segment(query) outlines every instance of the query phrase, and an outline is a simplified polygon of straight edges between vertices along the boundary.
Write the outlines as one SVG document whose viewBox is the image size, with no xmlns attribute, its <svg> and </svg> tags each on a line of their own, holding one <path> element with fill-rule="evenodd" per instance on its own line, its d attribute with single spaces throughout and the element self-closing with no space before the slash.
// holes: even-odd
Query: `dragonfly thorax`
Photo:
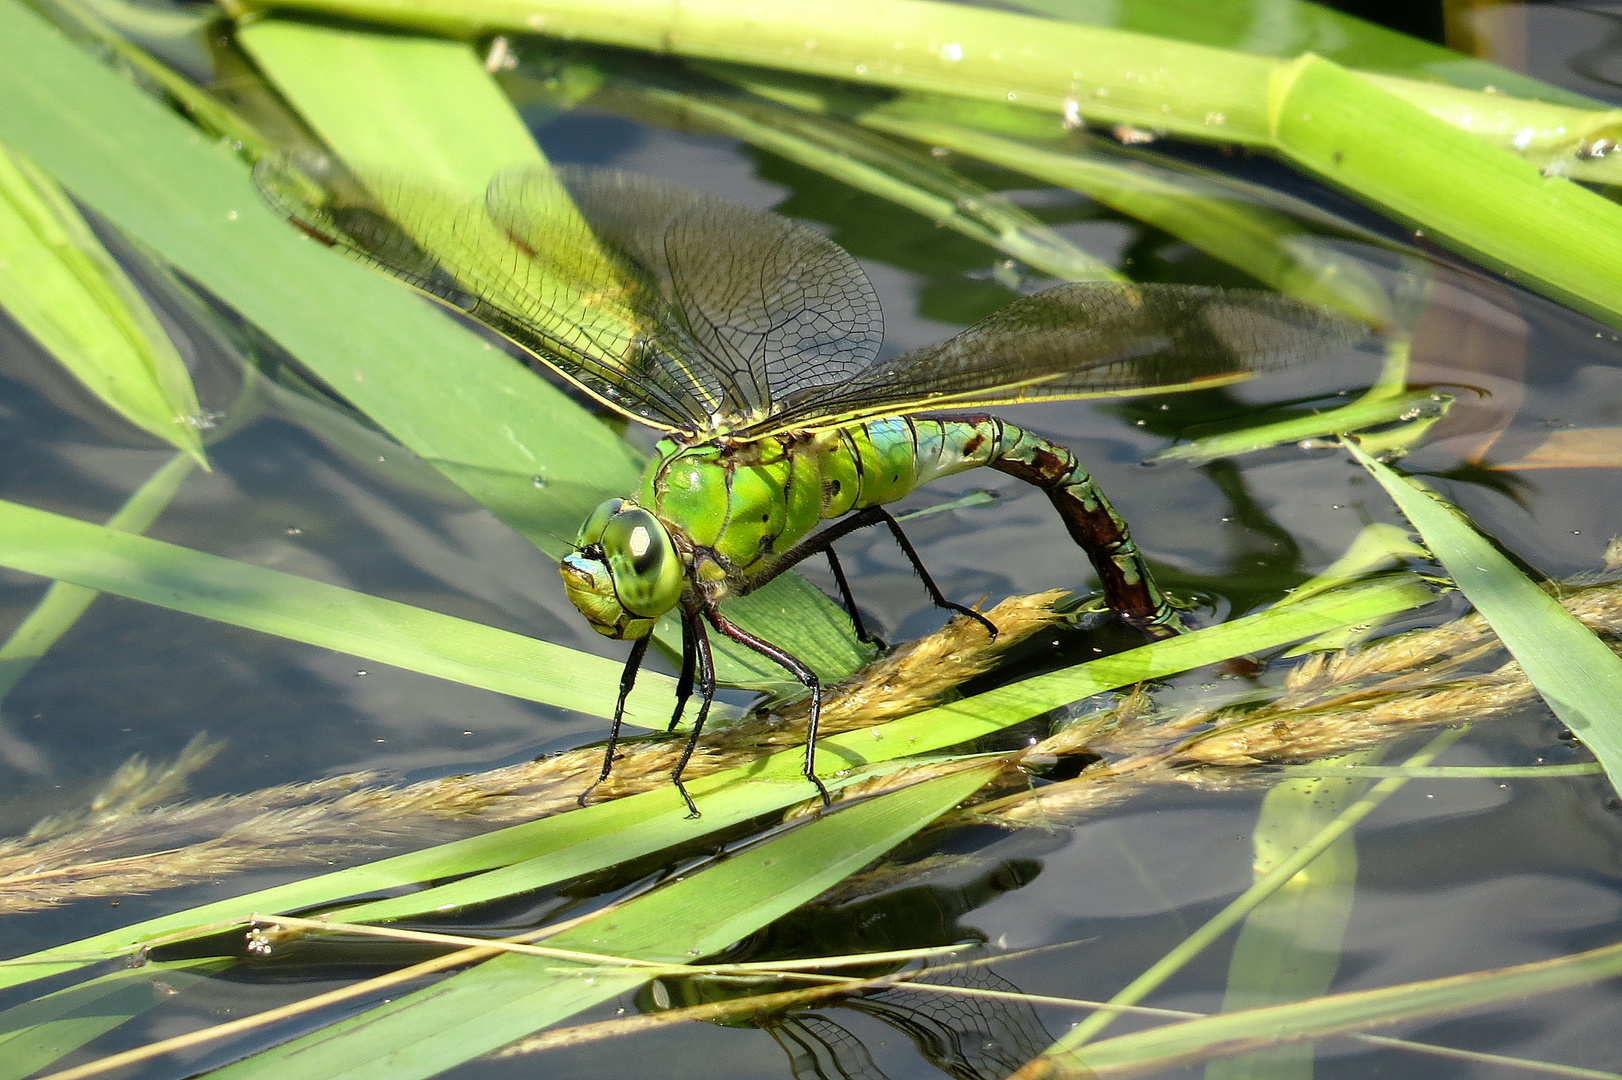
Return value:
<svg viewBox="0 0 1622 1080">
<path fill-rule="evenodd" d="M 599 633 L 618 639 L 638 639 L 648 636 L 659 618 L 674 608 L 681 597 L 684 576 L 682 560 L 666 527 L 652 513 L 624 499 L 611 499 L 599 506 L 582 527 L 576 541 L 576 550 L 562 560 L 559 568 L 569 598 Z"/>
</svg>

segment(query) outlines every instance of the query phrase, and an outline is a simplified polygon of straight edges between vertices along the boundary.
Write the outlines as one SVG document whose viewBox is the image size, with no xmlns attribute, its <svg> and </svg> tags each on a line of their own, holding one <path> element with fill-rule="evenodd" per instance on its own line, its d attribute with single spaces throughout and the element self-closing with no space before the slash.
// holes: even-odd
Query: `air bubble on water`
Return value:
<svg viewBox="0 0 1622 1080">
<path fill-rule="evenodd" d="M 301 527 L 291 526 L 283 530 L 285 535 L 290 536 L 295 536 L 302 535 L 303 531 Z"/>
</svg>

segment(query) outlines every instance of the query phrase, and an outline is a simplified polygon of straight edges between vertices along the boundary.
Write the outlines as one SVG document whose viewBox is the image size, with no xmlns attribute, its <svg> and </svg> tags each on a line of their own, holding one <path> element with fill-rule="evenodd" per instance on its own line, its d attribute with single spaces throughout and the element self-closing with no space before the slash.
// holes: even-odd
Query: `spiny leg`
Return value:
<svg viewBox="0 0 1622 1080">
<path fill-rule="evenodd" d="M 937 606 L 963 614 L 980 622 L 994 640 L 997 634 L 996 626 L 980 613 L 946 599 L 926 569 L 896 520 L 882 506 L 870 506 L 841 520 L 784 552 L 773 561 L 768 572 L 761 575 L 751 588 L 763 583 L 814 554 L 827 551 L 845 602 L 861 634 L 861 626 L 855 615 L 855 604 L 831 548 L 833 543 L 854 531 L 881 522 L 885 523 Z"/>
<path fill-rule="evenodd" d="M 625 705 L 629 694 L 634 686 L 637 674 L 645 656 L 651 639 L 650 635 L 635 640 L 621 675 L 620 687 L 607 744 L 605 748 L 603 765 L 598 777 L 577 799 L 577 804 L 583 807 L 592 791 L 610 776 L 615 758 L 615 752 L 620 735 Z"/>
<path fill-rule="evenodd" d="M 886 647 L 881 639 L 867 631 L 860 615 L 857 605 L 840 561 L 830 543 L 825 552 L 830 568 L 858 639 L 864 643 L 872 645 L 882 650 Z"/>
<path fill-rule="evenodd" d="M 694 666 L 696 650 L 694 643 L 694 634 L 695 626 L 691 625 L 686 613 L 682 615 L 682 658 L 675 693 L 676 704 L 666 732 L 674 732 L 678 726 L 694 684 Z M 698 636 L 703 637 L 702 625 L 696 625 Z"/>
<path fill-rule="evenodd" d="M 690 658 L 696 656 L 698 680 L 701 699 L 699 711 L 680 757 L 672 773 L 672 781 L 688 807 L 689 817 L 696 818 L 701 815 L 681 779 L 682 774 L 695 750 L 708 716 L 716 689 L 712 655 L 706 632 L 697 611 L 684 611 L 682 615 L 684 650 L 683 671 L 687 678 L 689 693 L 691 688 L 692 665 Z"/>
<path fill-rule="evenodd" d="M 767 657 L 786 669 L 809 690 L 810 695 L 804 775 L 817 789 L 825 806 L 831 805 L 830 793 L 815 772 L 815 747 L 820 719 L 821 699 L 821 687 L 817 676 L 808 666 L 787 652 L 733 624 L 717 610 L 708 607 L 704 613 L 713 626 L 722 634 Z"/>
<path fill-rule="evenodd" d="M 887 527 L 924 586 L 933 603 L 938 607 L 956 612 L 979 622 L 987 631 L 993 641 L 998 635 L 997 627 L 985 616 L 969 607 L 948 600 L 937 586 L 895 518 L 881 507 L 873 507 Z"/>
</svg>

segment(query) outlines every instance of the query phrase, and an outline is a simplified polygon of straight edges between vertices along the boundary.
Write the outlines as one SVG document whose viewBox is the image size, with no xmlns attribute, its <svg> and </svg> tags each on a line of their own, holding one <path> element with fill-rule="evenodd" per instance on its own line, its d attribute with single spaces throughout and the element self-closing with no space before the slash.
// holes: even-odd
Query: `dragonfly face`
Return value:
<svg viewBox="0 0 1622 1080">
<path fill-rule="evenodd" d="M 664 525 L 653 514 L 622 499 L 610 499 L 599 506 L 585 522 L 576 540 L 576 550 L 561 561 L 560 570 L 568 597 L 600 634 L 617 639 L 641 639 L 650 634 L 658 619 L 676 606 L 681 596 L 684 578 L 682 561 Z"/>
</svg>

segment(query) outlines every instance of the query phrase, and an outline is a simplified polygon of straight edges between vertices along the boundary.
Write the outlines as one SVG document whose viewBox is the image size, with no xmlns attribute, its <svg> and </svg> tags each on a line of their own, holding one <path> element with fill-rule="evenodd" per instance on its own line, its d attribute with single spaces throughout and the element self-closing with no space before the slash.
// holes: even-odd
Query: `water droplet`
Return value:
<svg viewBox="0 0 1622 1080">
<path fill-rule="evenodd" d="M 951 42 L 941 47 L 939 51 L 941 58 L 949 62 L 956 62 L 961 60 L 964 54 L 961 44 L 957 42 Z"/>
<path fill-rule="evenodd" d="M 1065 130 L 1072 131 L 1079 129 L 1084 124 L 1080 113 L 1079 102 L 1075 95 L 1071 94 L 1064 98 L 1062 112 L 1062 125 Z"/>
<path fill-rule="evenodd" d="M 854 72 L 858 75 L 865 75 L 868 69 L 866 65 L 857 63 L 859 64 L 854 65 Z"/>
<path fill-rule="evenodd" d="M 1524 150 L 1530 145 L 1534 138 L 1536 133 L 1534 127 L 1528 126 L 1517 131 L 1512 140 L 1512 143 L 1517 149 Z"/>
<path fill-rule="evenodd" d="M 1226 119 L 1225 114 L 1215 111 L 1207 113 L 1204 119 L 1205 124 L 1211 126 L 1219 126 L 1225 124 Z M 1302 119 L 1310 119 L 1306 117 Z"/>
<path fill-rule="evenodd" d="M 230 210 L 226 215 L 226 219 L 229 221 L 237 221 L 239 216 L 237 210 Z"/>
<path fill-rule="evenodd" d="M 532 477 L 532 485 L 538 489 L 542 489 L 546 487 L 548 482 L 544 476 L 537 474 Z"/>
<path fill-rule="evenodd" d="M 291 526 L 284 529 L 284 534 L 288 536 L 295 536 L 302 535 L 303 529 L 295 526 Z"/>
</svg>

